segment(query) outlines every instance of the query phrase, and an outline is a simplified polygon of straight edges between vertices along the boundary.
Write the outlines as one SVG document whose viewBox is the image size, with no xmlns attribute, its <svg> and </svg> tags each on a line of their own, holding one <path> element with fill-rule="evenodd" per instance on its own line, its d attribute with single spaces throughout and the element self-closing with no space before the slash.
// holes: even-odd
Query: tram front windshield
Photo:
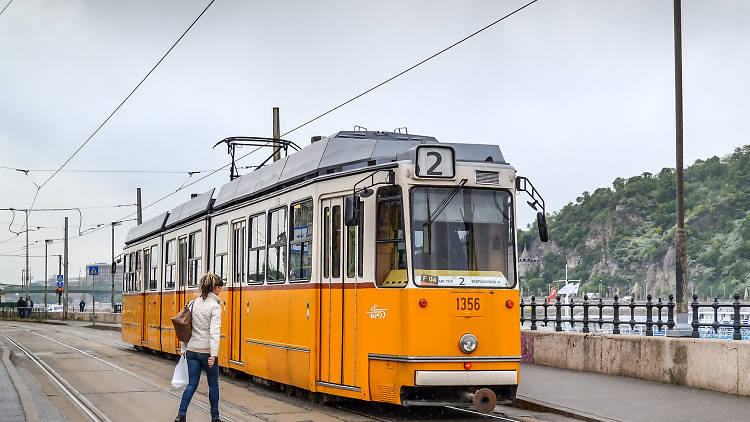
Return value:
<svg viewBox="0 0 750 422">
<path fill-rule="evenodd" d="M 415 284 L 425 287 L 477 287 L 507 288 L 515 286 L 515 255 L 511 195 L 508 191 L 457 187 L 414 187 L 411 192 L 412 225 L 412 248 Z"/>
</svg>

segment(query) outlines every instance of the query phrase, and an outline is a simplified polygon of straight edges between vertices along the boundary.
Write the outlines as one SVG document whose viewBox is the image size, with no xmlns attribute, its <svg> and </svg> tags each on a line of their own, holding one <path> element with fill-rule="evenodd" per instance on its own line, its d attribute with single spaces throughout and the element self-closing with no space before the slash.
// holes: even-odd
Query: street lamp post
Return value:
<svg viewBox="0 0 750 422">
<path fill-rule="evenodd" d="M 115 241 L 114 243 L 115 235 L 115 227 L 121 223 L 119 222 L 112 222 L 111 225 L 111 266 L 111 278 L 112 282 L 111 287 L 111 310 L 114 314 L 115 308 L 115 291 L 115 283 L 116 265 L 114 252 L 115 248 Z"/>
<path fill-rule="evenodd" d="M 45 269 L 44 276 L 45 280 L 44 299 L 44 310 L 45 320 L 47 317 L 47 312 L 48 298 L 47 294 L 48 286 L 48 245 L 53 241 L 48 239 L 45 242 Z"/>
</svg>

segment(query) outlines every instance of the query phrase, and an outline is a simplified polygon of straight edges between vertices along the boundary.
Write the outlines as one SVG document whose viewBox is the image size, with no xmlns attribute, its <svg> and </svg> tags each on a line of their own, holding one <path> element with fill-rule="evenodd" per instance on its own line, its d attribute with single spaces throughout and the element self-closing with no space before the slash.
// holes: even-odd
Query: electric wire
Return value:
<svg viewBox="0 0 750 422">
<path fill-rule="evenodd" d="M 145 174 L 198 174 L 213 171 L 208 169 L 198 170 L 162 170 L 140 169 L 119 169 L 115 170 L 107 169 L 64 169 L 59 171 L 59 173 L 91 173 L 116 174 L 120 173 L 131 174 L 136 174 L 140 173 Z M 7 166 L 0 166 L 0 169 L 2 169 L 19 172 L 27 174 L 31 172 L 55 172 L 55 169 L 26 169 Z M 249 168 L 252 166 L 245 166 L 237 168 Z"/>
<path fill-rule="evenodd" d="M 164 60 L 212 5 L 215 0 L 211 0 L 203 10 L 185 30 L 166 52 L 141 80 L 119 104 L 89 136 L 50 176 L 45 179 L 38 189 L 30 208 L 32 210 L 40 190 L 62 170 L 92 139 L 117 112 Z"/>
<path fill-rule="evenodd" d="M 348 104 L 384 85 L 427 62 L 469 39 L 490 28 L 535 3 L 540 0 L 533 0 L 518 8 L 489 24 L 471 34 L 415 64 L 407 68 L 372 87 L 360 93 L 340 104 L 328 110 L 282 134 L 282 138 L 291 133 L 319 119 Z"/>
<path fill-rule="evenodd" d="M 0 17 L 10 5 L 13 1 L 14 0 L 10 0 L 5 6 L 1 11 L 0 9 Z"/>
</svg>

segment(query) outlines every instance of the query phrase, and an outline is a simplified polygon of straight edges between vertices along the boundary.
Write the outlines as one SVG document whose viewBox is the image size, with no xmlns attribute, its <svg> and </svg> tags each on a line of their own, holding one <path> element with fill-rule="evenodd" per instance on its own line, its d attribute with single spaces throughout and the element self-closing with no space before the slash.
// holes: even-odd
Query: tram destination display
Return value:
<svg viewBox="0 0 750 422">
<path fill-rule="evenodd" d="M 453 148 L 446 146 L 418 146 L 416 152 L 416 176 L 423 178 L 453 178 L 455 175 L 455 154 Z"/>
</svg>

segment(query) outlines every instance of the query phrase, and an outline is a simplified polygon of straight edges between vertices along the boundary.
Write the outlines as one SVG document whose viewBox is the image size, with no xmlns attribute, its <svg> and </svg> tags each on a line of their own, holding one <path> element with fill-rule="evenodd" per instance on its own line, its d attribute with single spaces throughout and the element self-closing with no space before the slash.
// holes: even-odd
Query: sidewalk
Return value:
<svg viewBox="0 0 750 422">
<path fill-rule="evenodd" d="M 656 382 L 589 372 L 582 372 L 539 365 L 522 363 L 518 396 L 519 400 L 527 400 L 540 405 L 582 416 L 589 420 L 614 421 L 703 421 L 742 422 L 750 420 L 750 397 L 739 396 Z"/>
</svg>

